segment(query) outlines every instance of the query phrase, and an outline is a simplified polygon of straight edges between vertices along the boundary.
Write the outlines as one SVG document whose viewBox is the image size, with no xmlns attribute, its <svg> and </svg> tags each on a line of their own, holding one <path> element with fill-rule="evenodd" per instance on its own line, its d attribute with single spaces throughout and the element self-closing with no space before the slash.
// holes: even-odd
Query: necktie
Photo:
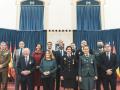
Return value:
<svg viewBox="0 0 120 90">
<path fill-rule="evenodd" d="M 108 60 L 110 60 L 110 54 L 108 52 L 107 55 Z"/>
<path fill-rule="evenodd" d="M 20 56 L 22 56 L 22 47 L 20 51 Z"/>
<path fill-rule="evenodd" d="M 25 62 L 27 67 L 28 62 L 27 57 L 25 57 Z"/>
<path fill-rule="evenodd" d="M 60 50 L 60 53 L 62 57 L 62 50 Z"/>
</svg>

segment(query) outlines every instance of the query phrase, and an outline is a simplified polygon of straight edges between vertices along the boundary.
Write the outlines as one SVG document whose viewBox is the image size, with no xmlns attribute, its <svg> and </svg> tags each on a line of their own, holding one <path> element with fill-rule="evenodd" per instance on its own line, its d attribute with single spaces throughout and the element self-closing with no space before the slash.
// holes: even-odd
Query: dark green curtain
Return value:
<svg viewBox="0 0 120 90">
<path fill-rule="evenodd" d="M 45 31 L 19 31 L 7 29 L 0 29 L 0 42 L 3 41 L 7 42 L 7 43 L 9 47 L 11 42 L 12 48 L 13 50 L 15 46 L 17 49 L 18 47 L 18 45 L 21 40 L 25 42 L 25 47 L 26 47 L 30 48 L 31 52 L 33 52 L 35 48 L 35 47 L 39 42 L 41 44 L 44 51 L 46 50 L 46 44 L 47 38 L 46 40 L 47 34 L 48 33 L 44 30 Z"/>
<path fill-rule="evenodd" d="M 117 53 L 117 57 L 120 63 L 120 29 L 113 29 L 115 30 L 110 30 L 96 31 L 77 31 L 79 30 L 73 31 L 73 40 L 77 47 L 79 48 L 80 46 L 80 44 L 82 40 L 86 40 L 87 41 L 89 46 L 90 46 L 91 49 L 95 50 L 96 48 L 96 44 L 98 40 L 101 40 L 105 43 L 111 43 L 109 44 L 113 45 L 113 41 L 116 48 Z"/>
<path fill-rule="evenodd" d="M 100 9 L 100 5 L 77 5 L 77 30 L 83 31 L 85 30 L 94 31 L 92 30 L 96 31 L 101 29 L 101 20 Z"/>
<path fill-rule="evenodd" d="M 44 12 L 44 6 L 42 5 L 21 5 L 20 20 L 19 29 L 22 31 L 27 31 L 25 30 L 31 31 L 29 30 L 33 31 L 31 30 L 35 31 L 39 31 L 43 30 L 44 24 L 43 26 Z"/>
</svg>

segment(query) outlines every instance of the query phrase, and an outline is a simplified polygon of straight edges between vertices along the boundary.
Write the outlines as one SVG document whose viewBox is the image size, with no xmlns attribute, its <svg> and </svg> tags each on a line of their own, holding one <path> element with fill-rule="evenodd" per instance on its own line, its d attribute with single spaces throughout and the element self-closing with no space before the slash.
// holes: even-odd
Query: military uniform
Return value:
<svg viewBox="0 0 120 90">
<path fill-rule="evenodd" d="M 7 86 L 8 72 L 8 67 L 10 60 L 11 56 L 10 58 L 10 52 L 6 50 L 2 51 L 0 51 L 0 66 L 1 64 L 0 73 L 0 83 L 2 83 L 2 87 L 3 85 L 2 89 L 0 89 L 1 90 L 7 90 Z"/>
<path fill-rule="evenodd" d="M 83 55 L 84 56 L 80 56 L 79 63 L 79 73 L 78 71 L 79 76 L 83 79 L 82 80 L 80 83 L 80 89 L 85 90 L 93 90 L 95 85 L 95 82 L 94 77 L 97 76 L 97 71 L 96 66 L 95 57 L 96 56 L 92 55 L 87 56 Z"/>
<path fill-rule="evenodd" d="M 61 74 L 60 72 L 61 76 L 63 76 L 64 80 L 61 81 L 61 85 L 65 88 L 76 88 L 77 86 L 76 75 L 77 77 L 78 71 L 78 67 L 76 66 L 78 66 L 74 55 L 69 56 L 65 55 L 62 57 L 61 64 L 61 72 L 60 70 Z"/>
</svg>

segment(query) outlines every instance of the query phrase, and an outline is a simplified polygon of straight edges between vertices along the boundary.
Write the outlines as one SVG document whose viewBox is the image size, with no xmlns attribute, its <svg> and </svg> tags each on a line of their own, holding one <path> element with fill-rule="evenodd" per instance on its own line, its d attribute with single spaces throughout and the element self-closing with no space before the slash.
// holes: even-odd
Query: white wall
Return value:
<svg viewBox="0 0 120 90">
<path fill-rule="evenodd" d="M 75 6 L 75 2 L 78 0 L 42 0 L 46 2 L 47 4 L 45 6 L 45 15 L 46 13 L 45 20 L 45 29 L 75 29 L 76 25 L 76 19 Z M 0 28 L 7 28 L 14 29 L 18 29 L 19 21 L 19 16 L 20 8 L 18 8 L 18 2 L 22 0 L 0 0 Z M 102 7 L 102 17 L 103 29 L 107 29 L 120 28 L 120 15 L 119 11 L 120 7 L 120 0 L 102 0 L 100 1 L 104 1 L 104 5 Z"/>
<path fill-rule="evenodd" d="M 71 24 L 72 20 L 72 4 L 71 0 L 51 0 L 51 1 L 48 7 L 49 7 L 48 14 L 49 15 L 48 18 L 49 16 L 48 21 L 48 29 L 72 29 L 72 22 Z"/>
<path fill-rule="evenodd" d="M 104 14 L 105 24 L 104 25 L 105 29 L 109 29 L 120 28 L 120 0 L 105 0 L 104 7 Z"/>
<path fill-rule="evenodd" d="M 17 11 L 16 4 L 16 0 L 0 0 L 0 28 L 5 28 L 16 29 L 16 9 Z"/>
</svg>

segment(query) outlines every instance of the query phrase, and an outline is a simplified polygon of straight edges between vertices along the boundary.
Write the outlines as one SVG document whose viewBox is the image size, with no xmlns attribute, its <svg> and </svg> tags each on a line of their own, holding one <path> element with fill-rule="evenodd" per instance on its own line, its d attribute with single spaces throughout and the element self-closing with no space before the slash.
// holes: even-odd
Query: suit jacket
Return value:
<svg viewBox="0 0 120 90">
<path fill-rule="evenodd" d="M 59 70 L 61 67 L 61 62 L 62 58 L 66 53 L 67 52 L 63 51 L 63 56 L 61 55 L 60 50 L 56 51 L 55 50 L 55 55 L 58 67 Z"/>
<path fill-rule="evenodd" d="M 20 49 L 18 49 L 14 52 L 13 59 L 13 65 L 15 69 L 16 69 L 18 61 L 20 57 Z M 22 51 L 23 51 L 23 50 L 22 49 Z"/>
<path fill-rule="evenodd" d="M 78 71 L 79 75 L 80 76 L 84 77 L 89 76 L 93 76 L 91 77 L 97 76 L 97 72 L 96 63 L 95 56 L 93 55 L 89 55 L 89 57 L 87 57 L 84 55 L 82 56 L 80 56 L 79 63 L 79 73 Z"/>
<path fill-rule="evenodd" d="M 22 55 L 19 59 L 17 66 L 18 72 L 21 76 L 22 77 L 24 78 L 27 77 L 27 76 L 23 76 L 21 73 L 23 70 L 30 70 L 31 72 L 31 74 L 29 75 L 27 75 L 30 76 L 31 76 L 33 72 L 35 68 L 35 61 L 34 61 L 32 56 L 29 56 L 28 64 L 26 65 L 25 61 L 25 57 L 23 56 Z"/>
<path fill-rule="evenodd" d="M 108 60 L 108 59 L 105 52 L 101 54 L 100 57 L 100 61 L 99 59 L 101 70 L 102 68 L 102 72 L 103 76 L 106 76 L 106 70 L 108 69 L 112 69 L 113 73 L 114 76 L 116 73 L 116 69 L 118 66 L 117 60 L 117 56 L 114 54 L 110 53 L 110 60 Z"/>
</svg>

